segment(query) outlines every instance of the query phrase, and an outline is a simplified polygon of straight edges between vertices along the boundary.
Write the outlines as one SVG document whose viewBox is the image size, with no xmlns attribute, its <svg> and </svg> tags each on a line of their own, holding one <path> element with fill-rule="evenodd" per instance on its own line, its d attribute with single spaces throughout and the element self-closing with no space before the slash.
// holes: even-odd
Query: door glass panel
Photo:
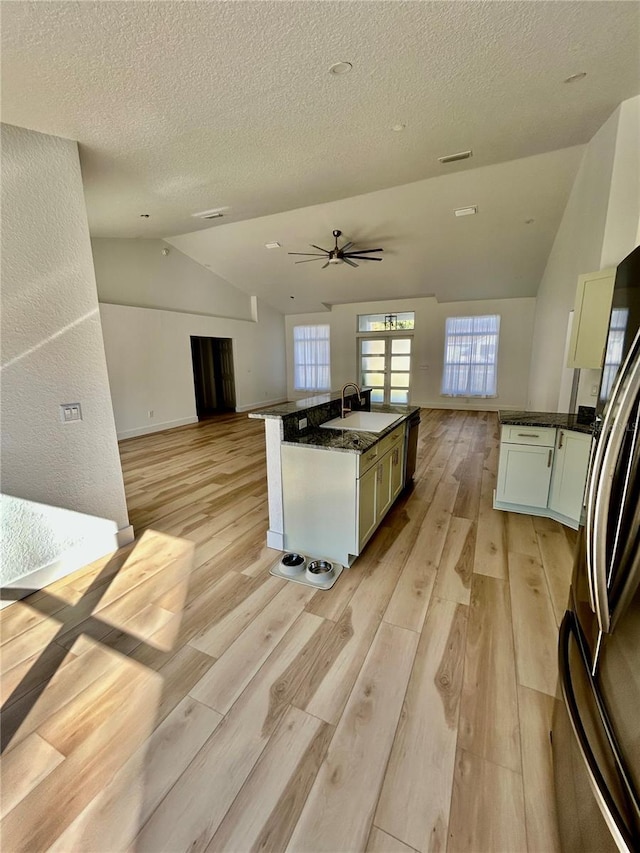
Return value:
<svg viewBox="0 0 640 853">
<path fill-rule="evenodd" d="M 393 404 L 408 404 L 408 391 L 392 389 L 390 392 L 390 402 Z"/>
<path fill-rule="evenodd" d="M 365 371 L 384 371 L 385 367 L 385 360 L 384 356 L 363 356 L 362 361 L 362 369 Z"/>
<path fill-rule="evenodd" d="M 410 373 L 394 373 L 391 377 L 391 388 L 404 388 L 408 389 L 410 382 Z"/>
<path fill-rule="evenodd" d="M 392 356 L 391 361 L 391 369 L 393 370 L 408 371 L 410 368 L 410 356 Z"/>
<path fill-rule="evenodd" d="M 363 381 L 364 386 L 377 387 L 384 388 L 384 378 L 385 378 L 383 373 L 378 373 L 365 372 L 363 375 L 364 383 Z"/>
<path fill-rule="evenodd" d="M 385 342 L 384 338 L 379 340 L 362 340 L 362 355 L 377 354 L 385 355 Z"/>
<path fill-rule="evenodd" d="M 403 354 L 410 354 L 411 350 L 411 339 L 392 339 L 392 343 L 391 348 L 392 354 L 396 355 Z"/>
</svg>

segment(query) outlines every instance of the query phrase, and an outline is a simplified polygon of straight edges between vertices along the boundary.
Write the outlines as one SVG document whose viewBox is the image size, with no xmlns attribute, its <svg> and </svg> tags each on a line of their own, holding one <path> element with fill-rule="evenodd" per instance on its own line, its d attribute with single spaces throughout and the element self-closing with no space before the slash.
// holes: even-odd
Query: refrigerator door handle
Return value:
<svg viewBox="0 0 640 853">
<path fill-rule="evenodd" d="M 608 633 L 610 629 L 610 612 L 608 595 L 609 563 L 607 556 L 607 529 L 614 473 L 640 385 L 640 330 L 627 357 L 613 396 L 610 401 L 603 426 L 603 434 L 595 455 L 587 511 L 587 570 L 600 631 Z M 605 437 L 605 430 L 610 434 Z"/>
<path fill-rule="evenodd" d="M 587 774 L 592 789 L 600 810 L 618 848 L 624 853 L 632 853 L 634 846 L 620 814 L 610 794 L 590 745 L 586 732 L 581 720 L 578 705 L 572 683 L 569 662 L 569 647 L 570 635 L 575 629 L 573 623 L 574 617 L 571 611 L 566 611 L 560 629 L 558 651 L 558 665 L 562 692 L 568 715 Z M 579 644 L 579 637 L 575 639 Z"/>
</svg>

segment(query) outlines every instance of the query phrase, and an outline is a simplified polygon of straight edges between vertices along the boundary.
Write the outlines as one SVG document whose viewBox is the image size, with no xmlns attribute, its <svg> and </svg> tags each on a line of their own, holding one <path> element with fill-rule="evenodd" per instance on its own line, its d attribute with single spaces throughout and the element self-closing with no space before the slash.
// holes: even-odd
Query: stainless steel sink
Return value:
<svg viewBox="0 0 640 853">
<path fill-rule="evenodd" d="M 378 433 L 384 430 L 400 419 L 401 415 L 376 412 L 357 411 L 351 413 L 344 418 L 335 418 L 320 425 L 323 428 L 345 430 L 352 430 Z"/>
</svg>

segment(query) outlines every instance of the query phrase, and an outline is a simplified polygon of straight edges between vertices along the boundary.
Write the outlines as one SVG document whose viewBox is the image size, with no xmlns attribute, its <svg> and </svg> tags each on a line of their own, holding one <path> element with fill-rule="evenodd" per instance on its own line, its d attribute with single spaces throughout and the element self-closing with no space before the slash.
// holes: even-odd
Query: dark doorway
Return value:
<svg viewBox="0 0 640 853">
<path fill-rule="evenodd" d="M 191 336 L 191 344 L 197 416 L 201 419 L 225 412 L 235 411 L 236 400 L 232 345 L 232 339 Z"/>
</svg>

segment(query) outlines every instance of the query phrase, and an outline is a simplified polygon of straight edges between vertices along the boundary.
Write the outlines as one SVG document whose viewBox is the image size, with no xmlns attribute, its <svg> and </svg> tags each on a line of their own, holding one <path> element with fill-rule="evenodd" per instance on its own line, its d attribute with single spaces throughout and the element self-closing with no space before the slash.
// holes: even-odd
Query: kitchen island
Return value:
<svg viewBox="0 0 640 853">
<path fill-rule="evenodd" d="M 341 392 L 329 393 L 250 413 L 248 417 L 264 419 L 265 425 L 269 512 L 268 546 L 280 550 L 296 551 L 309 556 L 330 559 L 349 566 L 361 551 L 402 489 L 404 482 L 405 458 L 405 427 L 407 419 L 419 410 L 414 406 L 370 406 L 370 391 L 364 389 L 360 404 L 356 393 L 345 395 L 345 404 L 353 410 L 391 415 L 391 423 L 378 431 L 326 428 L 326 423 L 340 417 L 342 402 Z"/>
</svg>

